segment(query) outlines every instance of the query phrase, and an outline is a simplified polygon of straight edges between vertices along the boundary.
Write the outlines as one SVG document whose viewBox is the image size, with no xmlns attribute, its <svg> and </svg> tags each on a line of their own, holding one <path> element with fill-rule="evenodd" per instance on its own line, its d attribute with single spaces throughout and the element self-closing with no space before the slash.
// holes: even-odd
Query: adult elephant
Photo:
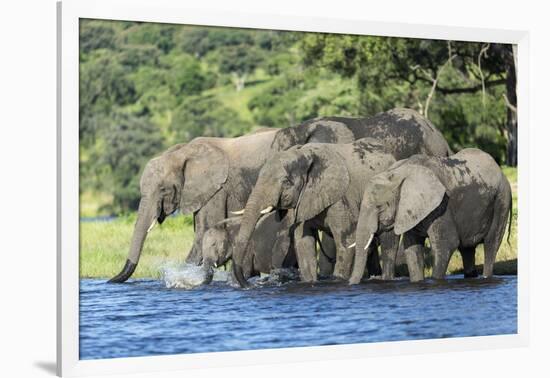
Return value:
<svg viewBox="0 0 550 378">
<path fill-rule="evenodd" d="M 450 156 L 452 152 L 443 136 L 431 122 L 412 109 L 402 108 L 395 108 L 388 111 L 379 113 L 371 117 L 362 118 L 340 117 L 325 117 L 309 120 L 293 127 L 284 128 L 277 132 L 272 145 L 272 153 L 286 150 L 296 145 L 302 145 L 308 143 L 330 143 L 335 144 L 350 143 L 358 139 L 368 137 L 383 141 L 388 151 L 398 160 L 406 158 L 415 154 L 424 154 L 430 156 Z M 331 274 L 334 267 L 335 250 L 333 241 L 323 233 L 323 253 L 319 255 L 320 274 L 325 275 Z M 384 255 L 382 263 L 387 265 L 382 274 L 384 279 L 390 279 L 394 277 L 394 270 L 391 264 L 395 259 L 388 255 Z"/>
<path fill-rule="evenodd" d="M 417 155 L 398 162 L 388 170 L 372 178 L 365 190 L 356 232 L 356 252 L 353 273 L 349 283 L 357 283 L 361 279 L 367 258 L 370 243 L 374 235 L 380 232 L 390 231 L 397 235 L 403 235 L 403 244 L 411 281 L 418 281 L 424 278 L 422 250 L 427 236 L 434 256 L 433 278 L 439 279 L 444 278 L 452 252 L 458 248 L 462 256 L 465 277 L 478 276 L 475 267 L 475 248 L 479 243 L 484 243 L 484 259 L 483 276 L 492 276 L 496 254 L 503 238 L 508 218 L 511 226 L 512 198 L 510 184 L 492 157 L 479 149 L 465 149 L 450 157 L 446 158 Z"/>
<path fill-rule="evenodd" d="M 323 117 L 307 121 L 299 125 L 282 129 L 277 132 L 272 144 L 272 152 L 283 151 L 295 145 L 302 145 L 308 143 L 331 143 L 335 144 L 350 143 L 358 139 L 367 137 L 382 140 L 388 150 L 398 161 L 416 154 L 424 154 L 430 156 L 448 156 L 452 153 L 444 137 L 431 122 L 412 109 L 402 108 L 395 108 L 388 111 L 379 113 L 371 117 L 363 118 L 337 117 Z"/>
<path fill-rule="evenodd" d="M 233 253 L 233 274 L 241 286 L 247 285 L 243 272 L 249 270 L 250 259 L 248 246 L 253 232 L 261 216 L 275 210 L 282 213 L 290 211 L 294 218 L 294 244 L 302 281 L 313 282 L 317 280 L 317 262 L 315 254 L 316 232 L 320 230 L 332 234 L 336 245 L 336 262 L 333 274 L 339 278 L 348 279 L 351 272 L 353 250 L 346 248 L 355 241 L 355 228 L 365 184 L 369 178 L 389 167 L 395 160 L 386 150 L 384 144 L 369 138 L 365 138 L 349 144 L 336 144 L 314 143 L 294 147 L 273 156 L 262 168 L 255 186 L 247 202 Z"/>
<path fill-rule="evenodd" d="M 235 138 L 199 137 L 186 144 L 179 144 L 169 149 L 159 156 L 149 161 L 145 167 L 140 182 L 141 198 L 129 252 L 127 260 L 121 272 L 109 281 L 117 283 L 126 281 L 132 274 L 137 266 L 144 242 L 147 234 L 156 223 L 162 223 L 166 217 L 178 209 L 185 214 L 193 214 L 194 218 L 195 237 L 192 248 L 187 257 L 187 263 L 199 264 L 202 259 L 201 245 L 204 232 L 217 223 L 228 217 L 231 211 L 243 208 L 255 183 L 260 169 L 268 157 L 271 145 L 278 129 L 266 130 Z"/>
</svg>

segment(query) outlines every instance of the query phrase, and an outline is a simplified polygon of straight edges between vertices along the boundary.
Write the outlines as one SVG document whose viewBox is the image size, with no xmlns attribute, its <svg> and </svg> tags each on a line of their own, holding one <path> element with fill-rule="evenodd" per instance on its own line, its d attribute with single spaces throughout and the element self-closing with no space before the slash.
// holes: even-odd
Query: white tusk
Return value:
<svg viewBox="0 0 550 378">
<path fill-rule="evenodd" d="M 355 242 L 346 248 L 350 249 L 353 248 L 356 246 L 356 242 Z"/>
<path fill-rule="evenodd" d="M 266 214 L 272 211 L 273 210 L 273 206 L 270 206 L 266 208 L 261 211 L 260 214 Z"/>
<path fill-rule="evenodd" d="M 373 239 L 374 235 L 375 234 L 371 234 L 371 235 L 365 247 L 364 246 L 364 250 L 367 250 L 371 243 Z"/>
<path fill-rule="evenodd" d="M 243 208 L 242 210 L 236 211 L 232 211 L 230 212 L 234 215 L 243 215 L 245 211 Z"/>
<path fill-rule="evenodd" d="M 148 229 L 147 232 L 148 233 L 154 228 L 157 223 L 157 222 L 156 218 L 151 224 Z"/>
<path fill-rule="evenodd" d="M 216 269 L 218 266 L 217 262 L 214 262 L 213 264 Z"/>
</svg>

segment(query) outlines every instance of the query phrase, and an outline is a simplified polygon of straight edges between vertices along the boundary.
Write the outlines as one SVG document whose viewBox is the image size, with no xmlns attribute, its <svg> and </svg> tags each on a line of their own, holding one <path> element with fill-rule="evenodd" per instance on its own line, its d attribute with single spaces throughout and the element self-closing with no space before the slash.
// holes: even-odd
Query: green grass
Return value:
<svg viewBox="0 0 550 378">
<path fill-rule="evenodd" d="M 121 270 L 127 257 L 135 219 L 135 215 L 123 217 L 110 222 L 80 222 L 80 276 L 94 278 L 108 278 L 113 276 Z M 178 215 L 166 219 L 164 223 L 151 231 L 146 239 L 139 264 L 133 277 L 138 278 L 160 278 L 161 267 L 167 263 L 178 263 L 183 262 L 192 245 L 194 232 L 191 217 Z M 517 168 L 504 168 L 505 173 L 511 182 L 514 196 L 513 209 L 513 224 L 510 244 L 506 243 L 507 233 L 497 255 L 497 263 L 495 267 L 495 274 L 515 274 L 517 270 Z M 455 253 L 452 257 L 449 266 L 448 273 L 460 273 L 462 269 L 462 262 L 459 254 Z M 483 247 L 479 246 L 476 255 L 476 263 L 481 265 L 483 261 Z M 426 276 L 431 276 L 431 269 L 427 267 Z"/>
<path fill-rule="evenodd" d="M 108 222 L 80 222 L 80 276 L 88 278 L 108 278 L 113 276 L 121 270 L 127 257 L 135 220 L 135 215 L 128 217 L 121 218 Z M 194 232 L 191 217 L 178 215 L 173 217 L 168 217 L 163 224 L 154 228 L 149 234 L 145 242 L 138 267 L 133 275 L 134 279 L 147 277 L 156 278 L 160 277 L 161 267 L 167 263 L 176 263 L 183 262 L 192 245 Z"/>
<path fill-rule="evenodd" d="M 81 217 L 94 217 L 108 215 L 108 211 L 104 210 L 107 205 L 111 204 L 113 200 L 113 196 L 105 193 L 99 192 L 87 191 L 80 194 L 80 213 Z"/>
</svg>

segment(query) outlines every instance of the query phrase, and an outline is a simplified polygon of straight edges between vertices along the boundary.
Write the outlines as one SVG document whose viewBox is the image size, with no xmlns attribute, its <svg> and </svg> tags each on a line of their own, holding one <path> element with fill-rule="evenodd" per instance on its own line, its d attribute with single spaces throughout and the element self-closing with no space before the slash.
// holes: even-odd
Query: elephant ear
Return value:
<svg viewBox="0 0 550 378">
<path fill-rule="evenodd" d="M 342 198 L 349 186 L 350 178 L 347 167 L 344 162 L 343 158 L 337 153 L 331 150 L 328 145 L 323 148 L 318 146 L 314 147 L 308 147 L 307 145 L 301 149 L 308 149 L 306 153 L 309 157 L 310 164 L 305 183 L 302 188 L 296 209 L 296 221 L 301 222 L 311 219 Z"/>
<path fill-rule="evenodd" d="M 401 185 L 400 193 L 400 197 L 395 219 L 394 230 L 395 234 L 400 235 L 413 228 L 439 206 L 443 199 L 446 189 L 439 179 L 430 169 L 416 165 L 409 173 Z"/>
<path fill-rule="evenodd" d="M 186 147 L 186 156 L 183 170 L 184 182 L 180 204 L 180 209 L 182 213 L 192 213 L 200 209 L 222 186 L 228 178 L 229 164 L 226 154 L 219 148 L 209 143 L 204 142 L 190 143 Z"/>
<path fill-rule="evenodd" d="M 355 141 L 354 135 L 347 125 L 342 122 L 329 119 L 320 119 L 313 122 L 308 126 L 307 139 L 305 142 L 310 143 L 325 143 L 342 144 L 351 143 Z"/>
</svg>

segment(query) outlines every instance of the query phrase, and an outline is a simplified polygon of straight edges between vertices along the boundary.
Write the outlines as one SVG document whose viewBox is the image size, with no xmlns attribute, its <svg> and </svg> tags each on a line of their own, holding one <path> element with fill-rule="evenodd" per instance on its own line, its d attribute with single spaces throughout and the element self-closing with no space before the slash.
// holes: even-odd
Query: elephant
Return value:
<svg viewBox="0 0 550 378">
<path fill-rule="evenodd" d="M 282 213 L 289 212 L 292 217 L 294 244 L 302 281 L 313 282 L 317 280 L 317 263 L 315 254 L 316 232 L 320 230 L 333 236 L 336 247 L 336 261 L 333 275 L 337 278 L 348 279 L 351 273 L 352 251 L 347 248 L 354 240 L 355 226 L 366 182 L 372 176 L 388 168 L 395 160 L 391 154 L 387 152 L 384 144 L 371 138 L 363 138 L 353 143 L 342 144 L 311 143 L 301 146 L 296 146 L 273 156 L 261 169 L 256 183 L 247 202 L 233 253 L 233 275 L 242 287 L 248 285 L 243 272 L 249 270 L 250 260 L 248 246 L 252 234 L 261 215 L 275 211 Z"/>
<path fill-rule="evenodd" d="M 249 243 L 247 256 L 252 257 L 251 270 L 244 273 L 246 278 L 263 273 L 269 273 L 274 269 L 296 267 L 296 257 L 291 243 L 289 230 L 288 217 L 280 218 L 276 211 L 262 216 L 259 220 Z M 213 275 L 213 268 L 224 265 L 231 259 L 235 240 L 240 228 L 242 217 L 231 217 L 218 223 L 205 232 L 203 239 L 203 267 L 206 272 L 206 283 L 211 282 Z"/>
<path fill-rule="evenodd" d="M 388 111 L 379 113 L 371 117 L 363 118 L 337 117 L 324 117 L 306 121 L 296 126 L 280 129 L 276 134 L 271 147 L 272 154 L 289 149 L 295 145 L 303 145 L 309 143 L 330 143 L 334 144 L 349 143 L 361 138 L 369 137 L 381 140 L 396 159 L 400 160 L 416 154 L 423 154 L 431 156 L 450 156 L 452 152 L 443 136 L 431 122 L 412 109 L 402 108 L 395 108 Z M 334 244 L 327 235 L 323 233 L 323 242 L 328 245 L 323 249 L 328 253 L 319 255 L 320 273 L 326 275 L 333 270 L 334 266 L 332 262 L 335 255 Z M 393 251 L 388 251 L 383 257 L 387 266 L 382 273 L 383 278 L 390 279 L 394 277 L 394 270 L 391 266 Z"/>
<path fill-rule="evenodd" d="M 433 279 L 444 279 L 452 252 L 458 249 L 462 257 L 465 277 L 476 277 L 475 258 L 475 247 L 482 242 L 484 246 L 484 257 L 483 276 L 491 277 L 497 252 L 504 236 L 508 219 L 510 229 L 512 218 L 512 198 L 510 184 L 495 161 L 489 154 L 474 148 L 467 148 L 449 157 L 431 157 L 419 154 L 397 162 L 386 171 L 374 176 L 367 185 L 363 196 L 356 234 L 355 260 L 350 284 L 357 284 L 362 277 L 369 251 L 369 244 L 375 234 L 392 230 L 395 235 L 401 236 L 411 282 L 424 280 L 424 267 L 423 250 L 426 236 L 429 240 L 434 258 Z"/>
<path fill-rule="evenodd" d="M 186 262 L 198 265 L 202 259 L 201 243 L 205 231 L 222 220 L 227 218 L 231 211 L 243 208 L 256 181 L 259 171 L 269 155 L 270 147 L 278 129 L 256 131 L 252 134 L 234 138 L 199 137 L 186 144 L 175 145 L 147 163 L 141 176 L 140 185 L 141 198 L 128 257 L 122 271 L 108 282 L 118 283 L 126 281 L 133 273 L 137 265 L 147 234 L 156 223 L 162 223 L 167 216 L 178 210 L 185 214 L 193 214 L 195 234 L 193 245 L 187 257 Z"/>
<path fill-rule="evenodd" d="M 293 127 L 283 128 L 278 131 L 272 143 L 272 153 L 283 151 L 297 145 L 303 145 L 307 143 L 327 143 L 338 144 L 351 143 L 358 139 L 368 137 L 383 141 L 389 151 L 398 161 L 416 154 L 424 154 L 430 156 L 450 156 L 452 152 L 443 136 L 431 122 L 412 109 L 402 108 L 395 108 L 388 111 L 379 113 L 371 117 L 363 118 L 337 117 L 325 117 L 309 120 Z"/>
</svg>

